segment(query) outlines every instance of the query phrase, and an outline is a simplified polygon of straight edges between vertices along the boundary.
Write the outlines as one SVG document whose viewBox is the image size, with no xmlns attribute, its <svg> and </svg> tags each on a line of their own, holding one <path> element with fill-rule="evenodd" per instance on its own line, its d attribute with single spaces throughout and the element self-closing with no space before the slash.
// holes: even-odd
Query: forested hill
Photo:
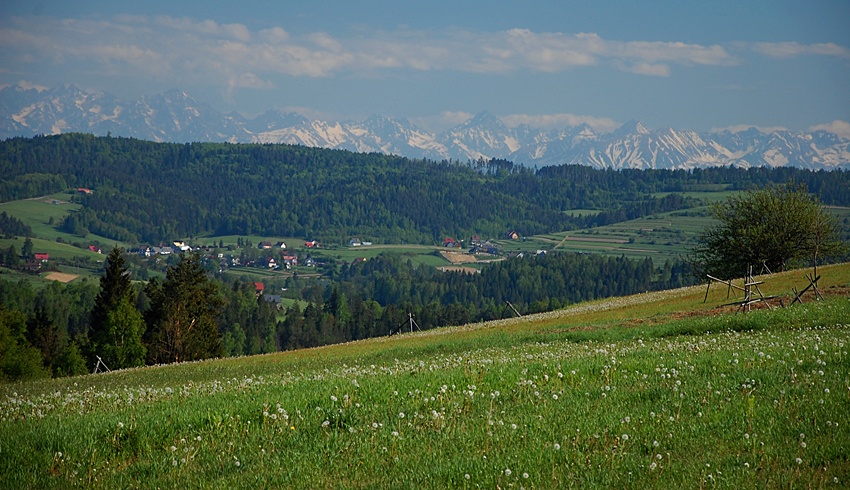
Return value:
<svg viewBox="0 0 850 490">
<path fill-rule="evenodd" d="M 644 214 L 688 207 L 694 202 L 677 194 L 653 199 L 653 192 L 679 192 L 730 183 L 736 188 L 792 181 L 802 182 L 826 204 L 850 205 L 850 172 L 814 172 L 789 168 L 748 170 L 724 168 L 684 171 L 610 171 L 578 166 L 546 167 L 535 171 L 498 160 L 469 163 L 421 161 L 381 154 L 365 154 L 288 145 L 198 143 L 188 144 L 156 143 L 133 139 L 68 134 L 30 138 L 15 138 L 0 142 L 0 201 L 39 196 L 71 188 L 89 188 L 95 192 L 81 197 L 85 208 L 67 219 L 63 226 L 71 232 L 91 231 L 106 237 L 131 243 L 148 242 L 207 234 L 293 236 L 340 242 L 354 236 L 381 242 L 431 243 L 446 236 L 500 236 L 510 229 L 528 235 L 623 220 Z M 590 218 L 570 217 L 564 210 L 589 208 L 606 210 Z"/>
</svg>

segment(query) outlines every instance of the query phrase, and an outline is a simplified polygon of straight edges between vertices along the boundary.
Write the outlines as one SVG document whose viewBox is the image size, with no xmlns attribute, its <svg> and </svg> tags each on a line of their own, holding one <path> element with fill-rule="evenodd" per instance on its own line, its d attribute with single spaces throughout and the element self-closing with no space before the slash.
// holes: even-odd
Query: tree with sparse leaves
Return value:
<svg viewBox="0 0 850 490">
<path fill-rule="evenodd" d="M 224 307 L 223 299 L 216 283 L 208 277 L 197 254 L 182 255 L 178 264 L 168 268 L 165 281 L 151 280 L 145 289 L 151 305 L 145 316 L 148 329 L 145 336 L 148 360 L 152 363 L 169 363 L 202 359 L 223 356 L 223 347 L 217 321 Z"/>
<path fill-rule="evenodd" d="M 711 274 L 724 280 L 744 276 L 751 265 L 757 272 L 765 268 L 774 272 L 809 263 L 816 269 L 818 261 L 841 253 L 845 246 L 839 237 L 836 221 L 818 201 L 808 193 L 806 186 L 790 183 L 782 186 L 773 186 L 732 196 L 725 201 L 716 204 L 710 209 L 718 224 L 704 231 L 699 238 L 700 244 L 693 250 L 692 261 L 698 274 Z"/>
</svg>

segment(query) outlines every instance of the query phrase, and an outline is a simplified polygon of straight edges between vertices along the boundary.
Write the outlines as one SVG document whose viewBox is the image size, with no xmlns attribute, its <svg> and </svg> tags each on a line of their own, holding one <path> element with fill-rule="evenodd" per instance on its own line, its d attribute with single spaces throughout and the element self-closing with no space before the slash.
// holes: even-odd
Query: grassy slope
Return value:
<svg viewBox="0 0 850 490">
<path fill-rule="evenodd" d="M 78 261 L 75 265 L 59 267 L 59 271 L 92 278 L 98 277 L 101 271 L 99 267 L 91 267 L 106 258 L 102 255 L 74 246 L 70 243 L 80 243 L 87 245 L 93 242 L 116 244 L 127 249 L 127 244 L 122 243 L 92 234 L 84 238 L 59 231 L 49 222 L 52 217 L 54 223 L 58 223 L 67 215 L 78 210 L 80 205 L 69 202 L 71 195 L 66 193 L 60 193 L 51 196 L 0 203 L 0 211 L 19 219 L 31 227 L 36 238 L 32 238 L 34 251 L 48 253 L 52 259 L 63 259 L 71 262 Z M 4 278 L 11 280 L 24 279 L 29 280 L 40 286 L 49 282 L 44 278 L 45 274 L 34 276 L 3 269 Z M 25 239 L 20 238 L 14 239 L 0 239 L 0 248 L 6 249 L 12 244 L 20 254 Z M 56 238 L 61 238 L 65 243 L 56 242 Z"/>
<path fill-rule="evenodd" d="M 73 484 L 98 487 L 306 487 L 325 488 L 562 487 L 709 486 L 758 488 L 799 486 L 838 487 L 850 483 L 850 298 L 850 264 L 823 268 L 822 286 L 831 300 L 772 311 L 728 314 L 726 290 L 715 286 L 704 304 L 705 286 L 581 304 L 553 313 L 285 353 L 158 367 L 0 387 L 0 483 L 6 488 L 63 488 Z M 804 287 L 803 270 L 765 277 L 764 294 L 789 294 L 791 287 Z"/>
</svg>

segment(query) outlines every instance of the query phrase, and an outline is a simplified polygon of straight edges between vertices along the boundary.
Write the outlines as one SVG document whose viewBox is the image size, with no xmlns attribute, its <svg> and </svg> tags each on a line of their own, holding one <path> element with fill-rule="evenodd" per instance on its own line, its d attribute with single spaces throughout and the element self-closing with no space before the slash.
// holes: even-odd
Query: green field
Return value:
<svg viewBox="0 0 850 490">
<path fill-rule="evenodd" d="M 70 202 L 72 195 L 66 192 L 44 197 L 0 203 L 0 211 L 21 220 L 32 229 L 35 236 L 32 240 L 35 252 L 48 253 L 51 261 L 59 260 L 63 264 L 57 267 L 59 271 L 84 277 L 99 277 L 102 268 L 100 265 L 106 256 L 89 251 L 86 247 L 94 243 L 117 245 L 127 248 L 126 244 L 93 234 L 83 237 L 59 231 L 55 227 L 65 216 L 78 210 L 81 206 Z M 24 274 L 4 269 L 3 277 L 7 279 L 27 279 L 38 285 L 46 284 L 45 274 L 34 275 Z M 19 253 L 25 243 L 23 238 L 10 239 L 0 238 L 0 248 L 6 249 L 13 244 Z M 52 219 L 54 224 L 50 224 Z"/>
<path fill-rule="evenodd" d="M 673 261 L 686 258 L 690 250 L 696 245 L 699 234 L 708 227 L 712 226 L 715 222 L 709 215 L 709 207 L 698 207 L 692 209 L 663 213 L 614 224 L 586 229 L 530 237 L 521 245 L 513 245 L 514 248 L 556 250 L 584 253 L 596 253 L 634 258 L 650 257 L 656 265 L 663 264 L 665 260 Z M 850 208 L 840 207 L 828 207 L 829 212 L 836 217 L 845 234 L 850 230 Z M 694 193 L 701 195 L 711 195 L 724 193 Z M 510 248 L 512 244 L 507 244 L 505 248 Z"/>
<path fill-rule="evenodd" d="M 707 227 L 713 225 L 713 220 L 707 215 L 707 207 L 660 214 L 614 224 L 586 229 L 528 237 L 526 246 L 549 250 L 571 251 L 581 253 L 596 253 L 637 258 L 651 257 L 657 265 L 663 264 L 665 260 L 676 260 L 685 258 L 690 250 L 697 242 L 698 235 Z"/>
<path fill-rule="evenodd" d="M 525 237 L 521 240 L 496 239 L 491 241 L 506 253 L 522 252 L 534 254 L 537 250 L 594 253 L 639 259 L 650 257 L 656 265 L 683 259 L 696 244 L 698 235 L 714 221 L 709 217 L 707 205 L 697 208 L 654 215 L 610 225 L 572 231 Z M 34 240 L 37 251 L 43 251 L 66 261 L 59 271 L 97 277 L 100 271 L 97 262 L 102 256 L 68 244 L 114 243 L 107 239 L 93 235 L 83 238 L 60 232 L 48 224 L 51 217 L 57 222 L 65 215 L 78 209 L 79 205 L 69 203 L 70 194 L 59 194 L 42 198 L 1 203 L 0 210 L 20 219 L 30 226 L 39 238 Z M 414 264 L 435 267 L 443 267 L 452 265 L 436 253 L 446 249 L 438 245 L 377 244 L 369 246 L 350 247 L 345 244 L 325 244 L 315 249 L 305 248 L 304 239 L 285 237 L 244 236 L 183 238 L 193 245 L 215 245 L 236 246 L 240 238 L 255 247 L 262 241 L 285 242 L 290 250 L 303 256 L 309 253 L 317 261 L 351 262 L 361 258 L 372 258 L 382 253 L 397 253 L 408 257 Z M 266 271 L 256 268 L 231 268 L 226 273 L 250 280 L 283 279 L 292 275 L 292 271 Z M 711 188 L 704 191 L 689 191 L 686 195 L 708 202 L 716 202 L 732 195 L 734 191 L 721 191 Z M 850 208 L 830 206 L 829 211 L 836 216 L 846 235 L 850 229 Z M 304 277 L 320 272 L 314 268 L 298 267 L 297 272 Z M 0 247 L 5 248 L 14 243 L 19 252 L 23 241 L 0 240 Z M 38 282 L 42 279 L 6 271 L 9 276 L 29 278 Z M 596 212 L 592 210 L 574 210 L 570 213 L 586 214 Z M 481 268 L 481 263 L 465 265 L 475 268 Z M 128 244 L 116 243 L 126 249 Z M 58 237 L 66 243 L 56 243 Z"/>
<path fill-rule="evenodd" d="M 179 488 L 637 488 L 793 488 L 845 488 L 850 482 L 850 264 L 823 267 L 821 287 L 829 300 L 779 308 L 735 314 L 724 289 L 701 286 L 587 303 L 540 315 L 453 327 L 285 353 L 144 368 L 88 376 L 0 386 L 0 485 L 4 488 Z M 804 270 L 763 277 L 763 293 L 782 295 L 787 306 L 791 288 L 805 286 Z"/>
</svg>

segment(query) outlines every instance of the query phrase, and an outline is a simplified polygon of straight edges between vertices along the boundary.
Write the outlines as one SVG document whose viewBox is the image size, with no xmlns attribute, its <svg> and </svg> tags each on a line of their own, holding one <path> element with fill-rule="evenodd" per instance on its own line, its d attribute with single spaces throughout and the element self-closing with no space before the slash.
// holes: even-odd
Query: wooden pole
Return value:
<svg viewBox="0 0 850 490">
<path fill-rule="evenodd" d="M 510 302 L 506 300 L 506 303 L 510 308 L 517 316 L 518 317 L 522 317 L 522 316 L 517 310 Z"/>
</svg>

